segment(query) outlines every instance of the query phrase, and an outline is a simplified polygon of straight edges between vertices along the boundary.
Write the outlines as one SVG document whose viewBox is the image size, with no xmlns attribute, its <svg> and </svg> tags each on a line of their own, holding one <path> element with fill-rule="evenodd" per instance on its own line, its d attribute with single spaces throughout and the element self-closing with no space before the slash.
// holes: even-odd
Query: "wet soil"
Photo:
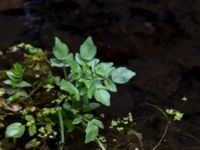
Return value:
<svg viewBox="0 0 200 150">
<path fill-rule="evenodd" d="M 200 1 L 196 0 L 126 0 L 109 0 L 105 1 L 99 0 L 26 0 L 23 8 L 15 10 L 5 11 L 0 13 L 0 50 L 2 54 L 0 62 L 2 67 L 6 68 L 10 66 L 12 62 L 5 57 L 10 55 L 5 50 L 10 46 L 23 41 L 42 47 L 50 51 L 53 44 L 54 35 L 62 38 L 65 42 L 69 43 L 69 46 L 75 53 L 79 48 L 80 43 L 89 35 L 93 37 L 98 49 L 98 57 L 106 61 L 112 61 L 118 65 L 123 65 L 135 71 L 137 75 L 128 85 L 119 86 L 119 92 L 113 95 L 111 108 L 102 108 L 100 111 L 105 113 L 108 120 L 117 116 L 122 116 L 131 111 L 137 120 L 137 130 L 143 134 L 143 142 L 145 150 L 152 149 L 161 137 L 165 128 L 166 122 L 159 112 L 148 106 L 141 106 L 142 103 L 151 103 L 163 109 L 168 108 L 173 108 L 179 110 L 184 113 L 184 117 L 181 122 L 172 123 L 169 128 L 166 136 L 158 149 L 161 150 L 200 150 L 200 98 L 200 45 L 199 41 L 200 37 Z M 133 147 L 127 147 L 127 141 L 130 141 L 129 136 L 125 141 L 120 134 L 122 147 L 117 149 L 130 149 Z M 181 101 L 182 97 L 187 97 L 188 101 Z"/>
</svg>

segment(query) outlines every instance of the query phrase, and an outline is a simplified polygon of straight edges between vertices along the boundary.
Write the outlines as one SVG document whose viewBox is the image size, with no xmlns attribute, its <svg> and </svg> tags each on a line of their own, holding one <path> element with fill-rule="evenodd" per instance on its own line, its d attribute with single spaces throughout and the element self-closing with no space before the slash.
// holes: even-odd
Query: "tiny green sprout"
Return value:
<svg viewBox="0 0 200 150">
<path fill-rule="evenodd" d="M 118 125 L 118 122 L 114 120 L 111 121 L 111 126 L 114 127 Z"/>
<path fill-rule="evenodd" d="M 179 111 L 178 111 L 174 109 L 170 108 L 171 109 L 167 109 L 165 110 L 167 114 L 174 116 L 174 119 L 172 120 L 177 121 L 181 121 L 183 117 L 184 114 Z"/>
<path fill-rule="evenodd" d="M 112 139 L 113 142 L 117 142 L 117 139 Z"/>
<path fill-rule="evenodd" d="M 50 91 L 55 87 L 53 85 L 49 84 L 45 85 L 44 87 L 48 93 Z"/>
<path fill-rule="evenodd" d="M 182 97 L 182 99 L 181 100 L 186 102 L 188 100 L 187 97 Z"/>
<path fill-rule="evenodd" d="M 183 117 L 184 114 L 178 111 L 176 111 L 174 118 L 174 120 L 181 121 Z"/>
<path fill-rule="evenodd" d="M 106 140 L 105 136 L 99 136 L 98 138 L 101 142 L 106 143 L 107 140 Z"/>
<path fill-rule="evenodd" d="M 124 127 L 117 127 L 117 129 L 119 132 L 124 130 Z"/>
</svg>

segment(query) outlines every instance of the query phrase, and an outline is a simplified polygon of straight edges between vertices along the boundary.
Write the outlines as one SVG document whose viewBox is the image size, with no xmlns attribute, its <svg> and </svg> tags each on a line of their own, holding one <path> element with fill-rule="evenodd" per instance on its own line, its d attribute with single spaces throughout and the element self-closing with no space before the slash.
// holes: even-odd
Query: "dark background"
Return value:
<svg viewBox="0 0 200 150">
<path fill-rule="evenodd" d="M 112 61 L 118 65 L 123 65 L 136 72 L 136 76 L 127 86 L 119 86 L 119 92 L 113 95 L 112 104 L 112 108 L 104 110 L 108 115 L 123 115 L 130 111 L 139 115 L 146 115 L 147 108 L 143 107 L 138 112 L 138 105 L 144 102 L 154 104 L 163 109 L 168 108 L 174 108 L 184 113 L 184 117 L 182 121 L 174 125 L 169 131 L 167 145 L 170 147 L 164 149 L 175 149 L 179 150 L 200 149 L 200 119 L 200 41 L 200 0 L 23 0 L 0 0 L 0 34 L 1 68 L 10 66 L 12 61 L 8 60 L 7 48 L 21 42 L 27 42 L 51 51 L 52 46 L 54 43 L 54 36 L 57 36 L 67 43 L 73 52 L 78 51 L 80 45 L 88 35 L 92 36 L 98 48 L 98 57 L 105 61 Z M 155 122 L 138 128 L 144 133 L 144 143 L 155 143 L 155 141 L 162 133 L 163 127 L 159 121 Z M 188 101 L 184 103 L 180 98 L 187 97 Z"/>
</svg>

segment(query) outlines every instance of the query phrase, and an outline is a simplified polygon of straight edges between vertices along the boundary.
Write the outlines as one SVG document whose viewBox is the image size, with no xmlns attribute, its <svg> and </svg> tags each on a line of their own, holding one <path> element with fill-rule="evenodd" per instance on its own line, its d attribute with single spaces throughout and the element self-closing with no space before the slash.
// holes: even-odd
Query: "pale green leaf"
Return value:
<svg viewBox="0 0 200 150">
<path fill-rule="evenodd" d="M 115 83 L 122 84 L 127 83 L 130 79 L 136 75 L 136 73 L 130 70 L 125 67 L 120 67 L 112 71 L 112 79 Z"/>
<path fill-rule="evenodd" d="M 86 145 L 88 143 L 96 140 L 99 134 L 99 129 L 97 125 L 93 124 L 93 122 L 89 121 L 91 122 L 88 122 L 85 132 L 86 132 L 85 141 Z"/>
<path fill-rule="evenodd" d="M 18 122 L 14 123 L 13 123 L 8 126 L 7 126 L 6 130 L 5 135 L 7 138 L 18 138 L 22 137 L 25 131 L 25 126 Z"/>
<path fill-rule="evenodd" d="M 76 125 L 81 123 L 82 121 L 82 116 L 80 116 L 76 118 L 72 121 L 72 124 Z"/>
<path fill-rule="evenodd" d="M 53 48 L 53 53 L 55 57 L 59 60 L 63 60 L 66 59 L 66 58 L 68 55 L 69 50 L 67 45 L 63 43 L 60 39 L 56 37 L 55 40 L 55 46 Z"/>
<path fill-rule="evenodd" d="M 118 91 L 117 90 L 115 83 L 109 79 L 107 80 L 106 81 L 105 79 L 104 84 L 107 89 L 108 90 L 114 92 Z"/>
<path fill-rule="evenodd" d="M 96 100 L 97 101 L 101 103 L 106 106 L 110 106 L 110 96 L 109 92 L 106 92 L 108 91 L 101 89 L 99 89 L 94 92 L 94 96 Z"/>
<path fill-rule="evenodd" d="M 96 54 L 96 47 L 93 42 L 92 38 L 89 36 L 84 42 L 81 46 L 80 49 L 80 54 L 82 59 L 87 60 L 91 60 Z"/>
<path fill-rule="evenodd" d="M 78 89 L 71 83 L 63 79 L 62 81 L 61 79 L 60 88 L 60 89 L 68 92 L 73 95 L 74 95 L 75 100 L 79 101 L 80 99 L 80 95 Z"/>
</svg>

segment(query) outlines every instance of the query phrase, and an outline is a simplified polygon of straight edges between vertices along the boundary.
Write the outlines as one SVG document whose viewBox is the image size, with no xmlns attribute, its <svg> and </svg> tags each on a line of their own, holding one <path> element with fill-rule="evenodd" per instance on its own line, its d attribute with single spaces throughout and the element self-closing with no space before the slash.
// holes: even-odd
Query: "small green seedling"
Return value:
<svg viewBox="0 0 200 150">
<path fill-rule="evenodd" d="M 184 114 L 179 111 L 178 111 L 174 109 L 170 108 L 171 109 L 166 109 L 166 113 L 172 116 L 174 116 L 174 119 L 172 120 L 177 121 L 181 121 L 182 119 Z"/>
</svg>

